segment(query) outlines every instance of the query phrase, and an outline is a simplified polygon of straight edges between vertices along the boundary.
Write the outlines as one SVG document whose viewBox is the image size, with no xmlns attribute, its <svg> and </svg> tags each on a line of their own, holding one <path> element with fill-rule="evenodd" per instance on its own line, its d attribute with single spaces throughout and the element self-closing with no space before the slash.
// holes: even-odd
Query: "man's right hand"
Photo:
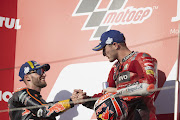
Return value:
<svg viewBox="0 0 180 120">
<path fill-rule="evenodd" d="M 80 89 L 75 89 L 71 97 L 71 98 L 75 105 L 76 104 L 80 104 L 84 103 L 83 99 L 87 98 L 86 92 L 82 92 L 84 91 Z"/>
</svg>

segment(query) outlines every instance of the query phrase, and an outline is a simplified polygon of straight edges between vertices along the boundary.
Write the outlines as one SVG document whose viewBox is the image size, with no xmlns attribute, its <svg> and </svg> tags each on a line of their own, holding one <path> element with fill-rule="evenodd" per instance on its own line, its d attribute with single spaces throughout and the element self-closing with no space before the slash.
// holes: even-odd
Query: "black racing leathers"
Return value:
<svg viewBox="0 0 180 120">
<path fill-rule="evenodd" d="M 55 117 L 56 116 L 60 114 L 74 106 L 74 104 L 72 104 L 71 99 L 49 103 L 42 99 L 42 97 L 39 92 L 36 91 L 31 89 L 25 88 L 24 88 L 19 91 L 15 92 L 8 102 L 9 111 L 9 115 L 11 120 L 56 120 Z M 37 107 L 39 106 L 37 105 L 43 105 L 41 106 Z M 21 108 L 23 109 L 20 109 Z"/>
</svg>

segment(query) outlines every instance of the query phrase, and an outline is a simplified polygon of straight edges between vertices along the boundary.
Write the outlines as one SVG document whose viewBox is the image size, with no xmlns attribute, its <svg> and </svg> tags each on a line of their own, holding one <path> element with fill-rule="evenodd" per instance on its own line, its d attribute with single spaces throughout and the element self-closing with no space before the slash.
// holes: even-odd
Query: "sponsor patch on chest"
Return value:
<svg viewBox="0 0 180 120">
<path fill-rule="evenodd" d="M 117 86 L 120 82 L 121 83 L 125 82 L 130 81 L 130 72 L 128 71 L 124 71 L 126 72 L 119 73 L 117 78 L 116 80 L 116 84 Z"/>
</svg>

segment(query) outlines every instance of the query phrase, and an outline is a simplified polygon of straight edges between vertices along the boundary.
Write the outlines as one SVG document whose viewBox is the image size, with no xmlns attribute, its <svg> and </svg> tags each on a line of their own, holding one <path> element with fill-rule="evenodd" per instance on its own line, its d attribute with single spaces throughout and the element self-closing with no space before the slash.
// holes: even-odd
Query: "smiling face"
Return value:
<svg viewBox="0 0 180 120">
<path fill-rule="evenodd" d="M 45 73 L 41 75 L 38 75 L 37 73 L 33 73 L 29 75 L 31 75 L 32 84 L 37 87 L 42 88 L 46 87 L 47 85 L 46 81 L 45 80 L 46 74 Z"/>
<path fill-rule="evenodd" d="M 43 88 L 47 86 L 47 84 L 45 80 L 46 76 L 45 72 L 44 72 L 41 74 L 40 75 L 36 73 L 38 72 L 35 71 L 31 71 L 30 73 L 26 75 L 24 80 L 27 86 L 32 89 L 39 91 L 42 89 L 40 88 Z"/>
<path fill-rule="evenodd" d="M 103 49 L 103 55 L 107 57 L 108 58 L 110 62 L 112 62 L 117 59 L 118 55 L 117 52 L 116 47 L 113 43 L 112 45 L 106 45 Z"/>
</svg>

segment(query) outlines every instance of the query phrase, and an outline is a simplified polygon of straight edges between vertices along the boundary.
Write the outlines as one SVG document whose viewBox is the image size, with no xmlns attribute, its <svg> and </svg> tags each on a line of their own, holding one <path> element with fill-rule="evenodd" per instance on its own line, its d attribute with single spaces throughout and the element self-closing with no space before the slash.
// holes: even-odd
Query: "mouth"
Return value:
<svg viewBox="0 0 180 120">
<path fill-rule="evenodd" d="M 45 81 L 45 77 L 40 77 L 41 82 L 42 81 Z"/>
</svg>

